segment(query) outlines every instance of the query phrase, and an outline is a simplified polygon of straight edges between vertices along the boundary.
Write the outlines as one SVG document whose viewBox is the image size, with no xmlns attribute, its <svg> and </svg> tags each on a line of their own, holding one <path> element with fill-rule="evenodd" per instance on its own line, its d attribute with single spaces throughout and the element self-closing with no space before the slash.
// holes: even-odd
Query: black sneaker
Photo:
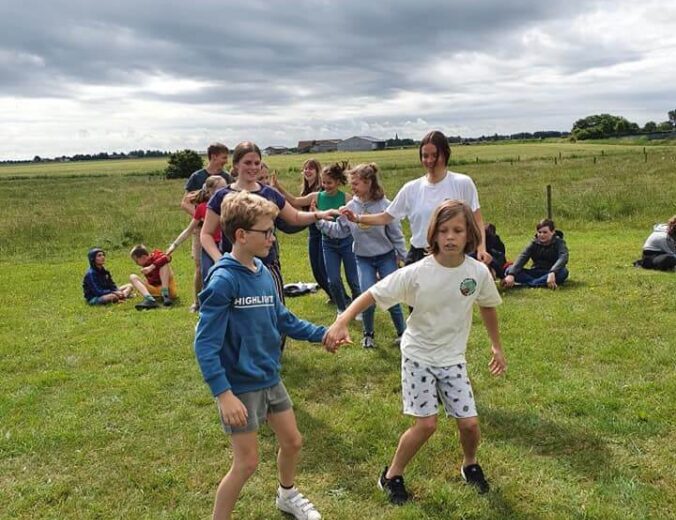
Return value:
<svg viewBox="0 0 676 520">
<path fill-rule="evenodd" d="M 143 300 L 135 305 L 136 310 L 142 310 L 158 308 L 159 304 L 154 300 L 144 299 Z"/>
<path fill-rule="evenodd" d="M 173 305 L 174 301 L 169 297 L 163 297 L 163 304 L 165 307 L 169 307 Z"/>
<path fill-rule="evenodd" d="M 469 484 L 475 486 L 478 490 L 479 494 L 483 494 L 489 492 L 489 485 L 485 478 L 483 471 L 479 464 L 472 464 L 466 467 L 461 467 L 461 477 Z"/>
<path fill-rule="evenodd" d="M 379 488 L 387 494 L 390 502 L 395 505 L 402 505 L 409 500 L 410 496 L 405 487 L 403 476 L 399 475 L 389 479 L 385 477 L 389 467 L 385 467 L 377 483 Z"/>
</svg>

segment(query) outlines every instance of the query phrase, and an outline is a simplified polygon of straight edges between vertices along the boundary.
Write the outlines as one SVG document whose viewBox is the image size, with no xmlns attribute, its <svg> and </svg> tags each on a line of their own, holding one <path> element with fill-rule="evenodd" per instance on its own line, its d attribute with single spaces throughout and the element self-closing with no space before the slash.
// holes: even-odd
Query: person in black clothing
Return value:
<svg viewBox="0 0 676 520">
<path fill-rule="evenodd" d="M 553 220 L 543 219 L 537 223 L 535 239 L 523 250 L 514 263 L 506 271 L 506 275 L 502 282 L 502 287 L 509 288 L 517 284 L 525 285 L 531 287 L 548 287 L 554 290 L 568 278 L 569 273 L 566 267 L 568 260 L 568 250 L 562 233 L 556 230 Z M 529 259 L 533 261 L 533 267 L 528 269 L 524 268 Z"/>
</svg>

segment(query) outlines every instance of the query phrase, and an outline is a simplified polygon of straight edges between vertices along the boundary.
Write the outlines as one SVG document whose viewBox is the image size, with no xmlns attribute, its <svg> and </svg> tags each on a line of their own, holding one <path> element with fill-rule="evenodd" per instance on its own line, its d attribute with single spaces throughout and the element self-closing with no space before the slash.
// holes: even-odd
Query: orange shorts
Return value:
<svg viewBox="0 0 676 520">
<path fill-rule="evenodd" d="M 161 297 L 161 286 L 157 286 L 151 285 L 145 279 L 143 282 L 145 286 L 153 297 Z M 176 299 L 177 295 L 176 285 L 175 283 L 175 279 L 172 277 L 169 282 L 169 297 L 172 299 Z"/>
</svg>

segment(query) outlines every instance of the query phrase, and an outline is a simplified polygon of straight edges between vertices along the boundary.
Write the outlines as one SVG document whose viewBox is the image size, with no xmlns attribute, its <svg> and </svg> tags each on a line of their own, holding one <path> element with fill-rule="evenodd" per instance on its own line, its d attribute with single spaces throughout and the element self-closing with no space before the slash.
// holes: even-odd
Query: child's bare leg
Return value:
<svg viewBox="0 0 676 520">
<path fill-rule="evenodd" d="M 148 290 L 142 280 L 135 274 L 130 274 L 130 280 L 131 284 L 142 296 L 146 298 L 150 298 L 151 296 Z"/>
<path fill-rule="evenodd" d="M 480 431 L 478 417 L 471 417 L 469 418 L 459 418 L 456 420 L 458 425 L 460 442 L 463 450 L 463 466 L 466 467 L 476 463 L 476 455 L 480 440 Z"/>
<path fill-rule="evenodd" d="M 293 486 L 296 472 L 296 468 L 302 445 L 302 436 L 298 430 L 295 415 L 292 408 L 283 412 L 275 414 L 269 414 L 267 418 L 270 426 L 275 433 L 279 444 L 279 448 L 277 460 L 278 468 L 279 481 L 281 485 L 287 488 Z"/>
<path fill-rule="evenodd" d="M 133 288 L 132 284 L 124 284 L 117 289 L 121 291 L 125 299 L 129 298 L 133 292 Z"/>
<path fill-rule="evenodd" d="M 162 289 L 168 289 L 171 276 L 172 272 L 171 267 L 167 264 L 163 265 L 159 271 Z"/>
<path fill-rule="evenodd" d="M 245 483 L 253 474 L 257 468 L 258 458 L 257 432 L 232 434 L 231 441 L 233 452 L 233 462 L 231 468 L 219 484 L 216 495 L 213 512 L 213 520 L 229 520 L 240 493 Z"/>
<path fill-rule="evenodd" d="M 409 428 L 400 438 L 398 446 L 392 461 L 387 471 L 386 478 L 391 478 L 395 476 L 402 475 L 406 466 L 424 444 L 432 435 L 436 431 L 437 423 L 437 415 L 433 416 L 416 418 L 414 425 Z"/>
</svg>

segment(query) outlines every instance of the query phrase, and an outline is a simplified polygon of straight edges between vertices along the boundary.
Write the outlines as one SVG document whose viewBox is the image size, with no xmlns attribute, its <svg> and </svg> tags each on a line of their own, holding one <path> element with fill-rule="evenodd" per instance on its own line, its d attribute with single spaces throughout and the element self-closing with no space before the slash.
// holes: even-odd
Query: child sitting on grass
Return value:
<svg viewBox="0 0 676 520">
<path fill-rule="evenodd" d="M 105 266 L 106 254 L 104 250 L 100 248 L 94 247 L 89 250 L 88 257 L 90 267 L 87 271 L 83 279 L 82 285 L 85 299 L 89 305 L 104 305 L 110 303 L 114 303 L 121 302 L 129 298 L 133 290 L 131 284 L 126 284 L 118 288 L 113 280 L 112 276 Z"/>
<path fill-rule="evenodd" d="M 556 230 L 554 222 L 549 219 L 543 219 L 536 224 L 536 235 L 529 245 L 524 249 L 512 265 L 506 269 L 504 278 L 501 283 L 503 287 L 510 288 L 517 284 L 533 287 L 547 287 L 554 289 L 563 284 L 568 277 L 569 273 L 566 267 L 568 260 L 568 250 L 561 233 Z M 524 268 L 527 262 L 532 259 L 533 267 L 529 269 Z"/>
<path fill-rule="evenodd" d="M 161 296 L 164 306 L 172 306 L 177 294 L 175 281 L 171 267 L 168 265 L 172 258 L 156 248 L 151 252 L 143 245 L 137 245 L 131 250 L 130 255 L 133 261 L 142 268 L 141 272 L 145 275 L 145 281 L 135 274 L 130 275 L 131 284 L 143 297 L 143 301 L 135 305 L 138 310 L 150 309 L 160 307 L 154 298 Z"/>
<path fill-rule="evenodd" d="M 479 424 L 473 392 L 467 371 L 465 355 L 472 319 L 472 307 L 477 304 L 490 339 L 492 356 L 489 366 L 490 373 L 497 376 L 506 370 L 506 362 L 502 349 L 495 307 L 502 302 L 487 266 L 467 255 L 476 250 L 481 239 L 481 233 L 470 207 L 461 201 L 447 200 L 438 206 L 431 218 L 426 238 L 431 250 L 430 255 L 389 275 L 371 287 L 352 303 L 330 328 L 325 341 L 332 345 L 349 340 L 347 327 L 351 319 L 374 303 L 385 309 L 401 301 L 413 307 L 401 343 L 402 358 L 401 369 L 404 414 L 415 417 L 415 423 L 402 435 L 390 466 L 386 466 L 379 477 L 378 485 L 388 496 L 391 503 L 399 505 L 410 499 L 403 478 L 404 469 L 437 428 L 438 404 L 442 404 L 447 415 L 456 418 L 463 455 L 460 473 L 464 480 L 477 488 L 481 494 L 490 489 L 476 456 L 480 438 Z"/>
<path fill-rule="evenodd" d="M 232 252 L 224 254 L 211 270 L 200 296 L 200 316 L 196 331 L 194 349 L 204 378 L 216 400 L 223 429 L 230 435 L 233 454 L 232 466 L 218 487 L 213 512 L 213 519 L 229 519 L 242 488 L 255 471 L 258 464 L 257 432 L 261 424 L 267 421 L 274 432 L 279 443 L 277 462 L 279 482 L 275 504 L 279 509 L 303 520 L 317 520 L 321 518 L 314 505 L 297 490 L 294 484 L 297 464 L 302 442 L 289 396 L 280 378 L 281 334 L 305 341 L 322 342 L 327 329 L 299 319 L 285 308 L 278 296 L 274 280 L 259 258 L 266 258 L 274 242 L 274 221 L 279 212 L 276 205 L 261 197 L 244 191 L 226 195 L 221 206 L 222 232 L 232 245 Z"/>
</svg>

